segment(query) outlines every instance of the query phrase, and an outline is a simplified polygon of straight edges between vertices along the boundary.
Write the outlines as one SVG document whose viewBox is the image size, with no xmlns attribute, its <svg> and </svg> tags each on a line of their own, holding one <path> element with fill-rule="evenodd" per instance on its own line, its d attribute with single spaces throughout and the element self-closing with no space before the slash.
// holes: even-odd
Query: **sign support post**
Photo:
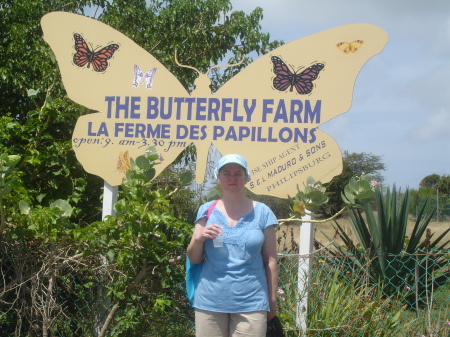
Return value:
<svg viewBox="0 0 450 337">
<path fill-rule="evenodd" d="M 117 201 L 118 197 L 118 186 L 112 186 L 105 181 L 104 182 L 103 204 L 102 211 L 102 220 L 105 220 L 106 216 L 115 216 L 114 205 Z M 100 284 L 97 289 L 98 292 L 98 296 L 100 300 L 98 306 L 98 314 L 96 330 L 97 333 L 100 333 L 104 324 L 110 303 L 110 298 L 105 296 L 105 288 Z M 108 264 L 107 258 L 103 255 L 99 257 L 104 265 Z"/>
<path fill-rule="evenodd" d="M 310 269 L 312 261 L 311 255 L 313 251 L 314 225 L 312 222 L 302 222 L 300 228 L 299 250 L 298 273 L 297 318 L 296 316 L 297 326 L 300 327 L 304 335 L 306 335 L 307 329 L 308 302 L 310 281 Z M 302 217 L 302 220 L 307 221 L 313 220 L 313 216 L 308 212 L 306 215 Z"/>
<path fill-rule="evenodd" d="M 106 216 L 111 215 L 115 216 L 114 205 L 117 201 L 118 197 L 118 186 L 113 186 L 109 185 L 105 180 L 104 182 L 104 190 L 103 201 L 102 216 L 102 220 L 104 220 Z"/>
</svg>

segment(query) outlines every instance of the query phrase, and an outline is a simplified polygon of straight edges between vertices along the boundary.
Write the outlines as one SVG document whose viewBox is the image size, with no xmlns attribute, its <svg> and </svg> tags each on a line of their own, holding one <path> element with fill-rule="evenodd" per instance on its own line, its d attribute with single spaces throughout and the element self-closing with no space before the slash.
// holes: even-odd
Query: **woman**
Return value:
<svg viewBox="0 0 450 337">
<path fill-rule="evenodd" d="M 244 194 L 244 186 L 250 179 L 250 173 L 245 159 L 241 155 L 231 154 L 223 157 L 219 160 L 215 173 L 223 194 L 222 199 L 217 202 L 207 218 L 207 214 L 212 202 L 202 205 L 198 212 L 193 236 L 187 250 L 190 261 L 195 264 L 203 263 L 203 268 L 195 294 L 193 305 L 195 309 L 196 337 L 256 336 L 261 337 L 266 335 L 267 321 L 272 319 L 276 313 L 276 293 L 278 276 L 275 227 L 278 221 L 272 211 L 265 205 L 247 198 Z M 224 236 L 223 247 L 214 247 L 213 240 L 223 232 Z"/>
</svg>

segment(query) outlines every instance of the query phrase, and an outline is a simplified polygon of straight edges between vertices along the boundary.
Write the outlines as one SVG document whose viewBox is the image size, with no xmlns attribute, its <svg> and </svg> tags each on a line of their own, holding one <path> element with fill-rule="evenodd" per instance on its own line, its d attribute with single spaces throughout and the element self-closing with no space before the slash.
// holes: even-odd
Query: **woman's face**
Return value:
<svg viewBox="0 0 450 337">
<path fill-rule="evenodd" d="M 245 170 L 241 165 L 234 163 L 230 163 L 223 166 L 220 170 L 218 176 L 218 182 L 222 189 L 222 190 L 226 190 L 231 189 L 231 190 L 242 189 L 246 183 L 248 177 Z"/>
</svg>

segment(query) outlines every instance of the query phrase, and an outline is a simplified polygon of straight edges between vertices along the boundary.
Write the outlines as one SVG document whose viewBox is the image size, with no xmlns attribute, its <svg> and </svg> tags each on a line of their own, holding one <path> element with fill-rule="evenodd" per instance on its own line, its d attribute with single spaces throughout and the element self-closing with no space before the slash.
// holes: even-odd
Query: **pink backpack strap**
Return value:
<svg viewBox="0 0 450 337">
<path fill-rule="evenodd" d="M 208 220 L 214 208 L 220 199 L 219 199 L 217 200 L 216 200 L 212 203 L 208 209 L 206 216 L 207 221 Z"/>
</svg>

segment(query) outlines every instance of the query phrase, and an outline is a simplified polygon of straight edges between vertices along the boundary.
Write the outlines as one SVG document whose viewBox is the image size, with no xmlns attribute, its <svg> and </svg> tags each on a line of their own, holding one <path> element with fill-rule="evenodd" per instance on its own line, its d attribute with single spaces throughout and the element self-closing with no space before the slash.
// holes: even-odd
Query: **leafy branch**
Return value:
<svg viewBox="0 0 450 337">
<path fill-rule="evenodd" d="M 352 177 L 342 193 L 342 198 L 346 206 L 329 218 L 320 220 L 313 220 L 298 218 L 298 216 L 304 217 L 307 213 L 315 215 L 319 211 L 321 206 L 325 205 L 329 200 L 327 191 L 320 181 L 316 181 L 312 176 L 308 177 L 302 192 L 297 185 L 298 193 L 293 197 L 289 197 L 291 209 L 293 213 L 291 217 L 287 219 L 279 219 L 278 221 L 282 224 L 286 222 L 293 222 L 324 223 L 335 219 L 339 216 L 353 207 L 357 208 L 368 203 L 374 197 L 377 184 L 371 175 L 364 175 Z"/>
</svg>

